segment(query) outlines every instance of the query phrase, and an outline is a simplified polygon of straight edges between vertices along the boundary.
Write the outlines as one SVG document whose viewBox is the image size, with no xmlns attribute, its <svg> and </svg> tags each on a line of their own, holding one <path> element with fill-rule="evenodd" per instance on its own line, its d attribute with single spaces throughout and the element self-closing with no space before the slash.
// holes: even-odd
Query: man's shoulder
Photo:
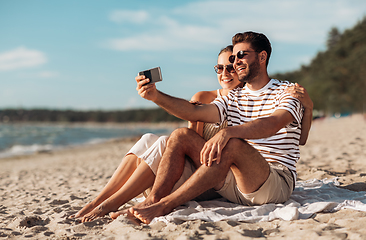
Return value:
<svg viewBox="0 0 366 240">
<path fill-rule="evenodd" d="M 272 83 L 270 87 L 269 88 L 272 93 L 272 94 L 279 95 L 290 95 L 284 90 L 287 88 L 295 84 L 291 82 L 286 80 L 271 79 L 271 83 Z"/>
<path fill-rule="evenodd" d="M 276 88 L 285 88 L 293 85 L 295 84 L 291 82 L 286 80 L 271 79 L 272 85 L 273 86 Z"/>
</svg>

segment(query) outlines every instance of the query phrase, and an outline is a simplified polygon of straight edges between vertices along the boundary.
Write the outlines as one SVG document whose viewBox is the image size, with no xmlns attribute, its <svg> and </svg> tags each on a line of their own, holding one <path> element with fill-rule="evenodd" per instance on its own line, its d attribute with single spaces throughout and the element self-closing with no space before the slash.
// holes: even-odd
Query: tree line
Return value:
<svg viewBox="0 0 366 240">
<path fill-rule="evenodd" d="M 366 107 L 365 99 L 366 91 L 366 17 L 365 17 L 352 28 L 346 30 L 342 33 L 335 26 L 328 32 L 327 46 L 326 50 L 318 53 L 308 66 L 303 66 L 298 70 L 291 72 L 275 74 L 272 77 L 279 79 L 285 79 L 293 82 L 297 82 L 306 88 L 314 103 L 314 109 L 321 111 L 328 115 L 336 113 L 342 114 L 355 113 L 365 113 Z"/>
<path fill-rule="evenodd" d="M 101 123 L 114 122 L 120 123 L 135 122 L 162 122 L 183 121 L 170 114 L 160 108 L 155 108 L 153 109 L 139 109 L 120 111 L 85 111 L 63 110 L 34 109 L 30 110 L 18 109 L 6 109 L 0 110 L 0 122 L 71 122 L 97 122 Z"/>
</svg>

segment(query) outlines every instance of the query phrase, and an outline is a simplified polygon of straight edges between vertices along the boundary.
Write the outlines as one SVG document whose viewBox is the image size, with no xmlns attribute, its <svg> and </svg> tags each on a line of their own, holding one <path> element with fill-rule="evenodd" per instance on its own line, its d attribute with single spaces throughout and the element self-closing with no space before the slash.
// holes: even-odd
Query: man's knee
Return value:
<svg viewBox="0 0 366 240">
<path fill-rule="evenodd" d="M 267 162 L 259 152 L 252 146 L 246 141 L 242 139 L 230 139 L 223 151 L 222 156 L 227 161 L 234 165 L 241 170 L 242 172 L 243 168 L 249 169 L 258 168 L 263 170 L 270 170 Z"/>
<path fill-rule="evenodd" d="M 233 138 L 228 141 L 228 142 L 223 150 L 222 155 L 223 156 L 228 158 L 234 161 L 240 158 L 240 159 L 245 158 L 248 156 L 258 155 L 259 153 L 258 151 L 244 140 L 242 139 Z"/>
<path fill-rule="evenodd" d="M 226 145 L 224 149 L 226 153 L 234 153 L 238 151 L 238 149 L 246 149 L 251 146 L 245 141 L 246 140 L 235 138 L 231 138 Z"/>
<path fill-rule="evenodd" d="M 184 141 L 189 139 L 192 134 L 195 133 L 193 130 L 186 128 L 179 128 L 175 130 L 171 133 L 171 134 L 168 141 L 175 141 L 184 142 Z"/>
</svg>

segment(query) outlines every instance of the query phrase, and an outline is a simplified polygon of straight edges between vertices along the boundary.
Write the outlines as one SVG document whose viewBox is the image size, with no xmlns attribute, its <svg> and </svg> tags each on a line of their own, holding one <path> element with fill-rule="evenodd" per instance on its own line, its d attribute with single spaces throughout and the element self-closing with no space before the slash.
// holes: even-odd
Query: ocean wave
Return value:
<svg viewBox="0 0 366 240">
<path fill-rule="evenodd" d="M 26 145 L 28 146 L 20 145 L 15 145 L 10 148 L 0 152 L 0 158 L 11 157 L 11 156 L 26 155 L 35 153 L 40 152 L 47 152 L 52 151 L 56 147 L 49 144 L 44 145 L 34 144 L 32 145 Z"/>
<path fill-rule="evenodd" d="M 47 152 L 59 149 L 83 145 L 98 144 L 109 140 L 116 139 L 140 136 L 147 132 L 151 132 L 160 135 L 168 135 L 172 130 L 171 126 L 164 126 L 156 127 L 147 125 L 145 126 L 132 126 L 128 125 L 116 127 L 104 126 L 72 125 L 48 124 L 0 124 L 0 158 L 10 157 L 17 155 L 25 155 L 40 152 Z"/>
</svg>

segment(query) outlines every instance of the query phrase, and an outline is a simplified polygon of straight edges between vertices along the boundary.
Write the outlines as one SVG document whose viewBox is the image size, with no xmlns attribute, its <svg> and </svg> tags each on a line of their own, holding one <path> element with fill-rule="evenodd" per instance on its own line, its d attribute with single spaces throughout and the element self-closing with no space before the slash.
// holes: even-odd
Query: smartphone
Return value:
<svg viewBox="0 0 366 240">
<path fill-rule="evenodd" d="M 161 71 L 160 67 L 155 67 L 157 68 L 154 68 L 139 72 L 139 76 L 144 75 L 145 77 L 150 79 L 150 82 L 146 84 L 149 84 L 157 82 L 162 81 L 162 78 Z M 144 85 L 146 85 L 145 83 Z"/>
</svg>

